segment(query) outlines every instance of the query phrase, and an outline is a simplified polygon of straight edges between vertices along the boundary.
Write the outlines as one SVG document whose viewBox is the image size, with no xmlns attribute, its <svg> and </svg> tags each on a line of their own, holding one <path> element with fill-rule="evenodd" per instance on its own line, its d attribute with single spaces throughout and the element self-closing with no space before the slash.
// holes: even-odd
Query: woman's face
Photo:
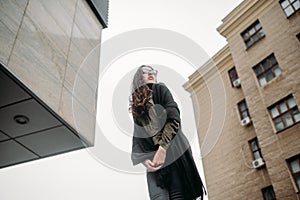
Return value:
<svg viewBox="0 0 300 200">
<path fill-rule="evenodd" d="M 144 83 L 156 83 L 157 79 L 156 81 L 157 70 L 153 70 L 152 68 L 148 67 L 143 67 L 142 69 L 143 75 L 143 79 Z"/>
</svg>

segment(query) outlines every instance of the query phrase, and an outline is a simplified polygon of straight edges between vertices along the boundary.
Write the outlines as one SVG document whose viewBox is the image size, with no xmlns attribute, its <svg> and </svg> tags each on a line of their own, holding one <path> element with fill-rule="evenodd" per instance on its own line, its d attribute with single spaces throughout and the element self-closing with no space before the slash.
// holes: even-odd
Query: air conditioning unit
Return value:
<svg viewBox="0 0 300 200">
<path fill-rule="evenodd" d="M 245 117 L 247 118 L 242 119 L 240 123 L 241 123 L 242 126 L 246 126 L 250 124 L 251 124 L 251 119 L 249 117 Z"/>
<path fill-rule="evenodd" d="M 264 160 L 261 158 L 259 158 L 255 160 L 252 162 L 252 164 L 254 168 L 258 168 L 264 166 L 265 164 Z"/>
<path fill-rule="evenodd" d="M 233 81 L 233 86 L 237 88 L 241 86 L 241 83 L 239 78 L 237 78 L 237 79 Z"/>
</svg>

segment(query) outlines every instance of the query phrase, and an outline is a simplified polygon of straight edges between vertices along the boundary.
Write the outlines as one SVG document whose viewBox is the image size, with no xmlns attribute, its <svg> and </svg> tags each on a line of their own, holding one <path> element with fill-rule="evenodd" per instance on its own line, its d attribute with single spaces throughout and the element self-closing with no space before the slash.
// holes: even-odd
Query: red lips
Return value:
<svg viewBox="0 0 300 200">
<path fill-rule="evenodd" d="M 154 80 L 154 77 L 152 76 L 148 76 L 148 80 Z"/>
</svg>

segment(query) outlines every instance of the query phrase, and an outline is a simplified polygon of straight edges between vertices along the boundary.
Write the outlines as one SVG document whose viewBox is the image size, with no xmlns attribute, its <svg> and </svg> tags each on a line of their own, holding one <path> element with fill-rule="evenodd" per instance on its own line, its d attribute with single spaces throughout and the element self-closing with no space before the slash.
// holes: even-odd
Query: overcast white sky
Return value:
<svg viewBox="0 0 300 200">
<path fill-rule="evenodd" d="M 0 186 L 1 190 L 0 195 L 0 200 L 18 200 L 22 199 L 35 200 L 63 200 L 70 199 L 75 200 L 122 199 L 139 200 L 148 199 L 148 194 L 146 185 L 145 174 L 135 175 L 114 170 L 97 161 L 90 151 L 84 150 L 72 152 L 36 161 L 14 166 L 0 170 Z M 208 1 L 192 0 L 126 0 L 110 0 L 109 17 L 109 23 L 108 28 L 103 30 L 102 35 L 102 43 L 109 42 L 110 39 L 125 32 L 145 28 L 166 29 L 183 35 L 190 39 L 203 48 L 207 55 L 212 56 L 226 44 L 226 40 L 215 30 L 221 24 L 221 20 L 234 8 L 243 0 L 212 0 Z M 109 73 L 118 73 L 121 69 L 115 66 L 132 64 L 136 68 L 140 62 L 152 62 L 153 58 L 159 57 L 153 63 L 169 66 L 174 62 L 185 63 L 177 57 L 163 52 L 153 51 L 142 51 L 129 54 L 115 61 L 111 67 L 111 71 L 107 70 L 106 74 L 102 74 L 100 82 L 104 85 L 105 81 L 109 81 Z M 120 136 L 116 135 L 108 139 L 118 148 L 125 151 L 129 144 L 124 144 L 122 140 L 117 141 Z M 186 69 L 180 68 L 176 68 L 177 72 L 186 78 L 193 72 L 193 67 L 187 67 Z M 197 140 L 191 141 L 198 166 L 200 162 L 199 149 Z M 116 84 L 109 84 L 112 90 L 117 87 L 118 81 L 125 78 L 121 74 L 113 80 Z M 101 123 L 111 124 L 109 115 L 107 118 L 101 119 Z M 122 74 L 129 73 L 132 68 L 123 68 Z M 184 103 L 179 100 L 179 105 L 184 107 Z M 175 97 L 177 100 L 176 91 L 175 90 Z M 109 133 L 104 134 L 109 137 Z M 103 105 L 99 104 L 100 109 Z M 106 90 L 100 86 L 100 89 Z M 112 127 L 112 132 L 115 132 Z"/>
</svg>

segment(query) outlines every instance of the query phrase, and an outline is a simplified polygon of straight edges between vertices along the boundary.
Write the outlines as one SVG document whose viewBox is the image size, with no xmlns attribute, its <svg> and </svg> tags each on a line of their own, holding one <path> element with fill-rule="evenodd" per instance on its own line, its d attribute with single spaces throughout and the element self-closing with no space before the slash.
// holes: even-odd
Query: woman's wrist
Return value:
<svg viewBox="0 0 300 200">
<path fill-rule="evenodd" d="M 159 145 L 159 149 L 164 150 L 162 151 L 167 151 L 167 146 L 169 145 Z"/>
</svg>

